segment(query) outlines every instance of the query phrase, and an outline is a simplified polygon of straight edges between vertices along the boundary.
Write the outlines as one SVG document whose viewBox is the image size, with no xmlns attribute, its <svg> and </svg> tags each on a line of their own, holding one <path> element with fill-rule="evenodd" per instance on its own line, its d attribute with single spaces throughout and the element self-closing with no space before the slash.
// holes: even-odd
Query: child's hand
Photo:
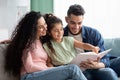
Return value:
<svg viewBox="0 0 120 80">
<path fill-rule="evenodd" d="M 96 53 L 99 53 L 97 52 L 101 49 L 98 47 L 94 47 L 94 49 L 92 51 Z"/>
</svg>

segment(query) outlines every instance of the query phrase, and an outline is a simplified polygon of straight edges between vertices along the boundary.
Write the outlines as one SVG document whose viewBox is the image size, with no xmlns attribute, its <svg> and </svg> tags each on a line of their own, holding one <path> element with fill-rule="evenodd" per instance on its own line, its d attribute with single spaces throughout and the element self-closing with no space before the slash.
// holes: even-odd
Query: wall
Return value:
<svg viewBox="0 0 120 80">
<path fill-rule="evenodd" d="M 8 39 L 10 36 L 13 30 L 21 17 L 26 13 L 31 10 L 38 11 L 39 11 L 44 14 L 45 13 L 53 13 L 53 0 L 0 0 L 0 16 L 1 14 L 0 19 L 0 41 L 5 40 L 3 39 Z"/>
<path fill-rule="evenodd" d="M 119 6 L 120 0 L 58 0 L 60 1 L 56 0 L 0 0 L 0 34 L 0 41 L 4 39 L 6 39 L 10 37 L 11 33 L 21 16 L 28 11 L 33 10 L 37 11 L 41 11 L 43 14 L 46 13 L 53 13 L 59 17 L 63 20 L 64 25 L 65 27 L 66 23 L 64 17 L 66 16 L 66 12 L 68 8 L 71 4 L 78 4 L 82 5 L 85 9 L 86 12 L 84 22 L 83 20 L 83 24 L 93 27 L 97 29 L 102 33 L 103 37 L 107 38 L 116 37 L 120 37 L 120 32 L 118 28 L 119 28 L 120 24 L 119 25 L 120 17 L 120 8 L 119 10 L 120 4 Z M 31 3 L 31 7 L 30 5 Z"/>
<path fill-rule="evenodd" d="M 89 26 L 93 27 L 100 31 L 104 38 L 107 38 L 120 37 L 120 33 L 119 29 L 120 23 L 119 25 L 120 21 L 120 9 L 119 9 L 120 7 L 119 2 L 120 4 L 120 0 L 61 0 L 57 1 L 59 0 L 54 0 L 54 11 L 55 15 L 59 16 L 63 21 L 65 27 L 66 23 L 64 18 L 67 14 L 67 9 L 68 9 L 70 5 L 75 4 L 79 4 L 83 6 L 86 12 L 84 18 L 83 24 Z M 61 6 L 62 5 L 64 6 Z"/>
<path fill-rule="evenodd" d="M 0 41 L 6 39 L 8 39 L 10 36 L 14 28 L 19 20 L 23 15 L 24 14 L 29 11 L 30 11 L 30 0 L 0 0 L 0 16 L 1 14 L 0 19 Z"/>
<path fill-rule="evenodd" d="M 39 11 L 43 14 L 48 13 L 53 13 L 53 0 L 31 0 L 31 10 L 35 11 Z"/>
</svg>

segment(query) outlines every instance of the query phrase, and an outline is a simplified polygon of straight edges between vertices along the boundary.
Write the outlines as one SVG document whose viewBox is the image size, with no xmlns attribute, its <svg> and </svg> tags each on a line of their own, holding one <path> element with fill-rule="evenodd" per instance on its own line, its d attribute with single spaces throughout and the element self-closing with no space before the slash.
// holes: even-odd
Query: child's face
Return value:
<svg viewBox="0 0 120 80">
<path fill-rule="evenodd" d="M 62 41 L 63 33 L 64 35 L 63 26 L 61 23 L 56 23 L 52 29 L 51 30 L 50 34 L 54 41 L 61 42 Z"/>
<path fill-rule="evenodd" d="M 37 31 L 37 38 L 42 37 L 40 36 L 45 36 L 46 35 L 47 25 L 43 17 L 42 16 L 39 20 L 38 18 Z"/>
</svg>

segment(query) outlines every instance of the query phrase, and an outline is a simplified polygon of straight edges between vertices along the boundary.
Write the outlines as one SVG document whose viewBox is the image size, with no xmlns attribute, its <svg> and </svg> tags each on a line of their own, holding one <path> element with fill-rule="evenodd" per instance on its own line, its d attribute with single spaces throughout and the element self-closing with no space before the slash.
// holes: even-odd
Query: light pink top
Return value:
<svg viewBox="0 0 120 80">
<path fill-rule="evenodd" d="M 28 51 L 28 55 L 26 60 L 24 59 L 25 55 L 25 51 L 24 51 L 22 59 L 23 61 L 24 66 L 23 67 L 21 70 L 21 75 L 26 74 L 24 73 L 29 73 L 39 71 L 48 69 L 50 67 L 47 67 L 46 62 L 48 57 L 47 54 L 43 48 L 42 45 L 39 40 L 35 40 L 37 41 L 32 45 L 33 48 Z"/>
</svg>

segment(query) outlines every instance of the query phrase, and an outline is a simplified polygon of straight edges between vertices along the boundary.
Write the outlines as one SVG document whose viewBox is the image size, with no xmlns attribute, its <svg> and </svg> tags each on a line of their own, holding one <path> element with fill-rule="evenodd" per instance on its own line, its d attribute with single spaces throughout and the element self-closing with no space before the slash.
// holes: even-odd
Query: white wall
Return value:
<svg viewBox="0 0 120 80">
<path fill-rule="evenodd" d="M 89 26 L 93 27 L 100 31 L 104 38 L 120 37 L 120 33 L 119 29 L 120 25 L 119 22 L 120 24 L 120 9 L 119 9 L 120 7 L 119 2 L 120 4 L 120 0 L 61 0 L 57 1 L 59 0 L 54 0 L 54 14 L 60 17 L 63 21 L 64 25 L 66 25 L 64 18 L 67 14 L 67 11 L 70 5 L 73 4 L 79 4 L 83 6 L 86 12 L 85 14 L 85 18 L 83 24 Z"/>
<path fill-rule="evenodd" d="M 30 10 L 30 0 L 0 0 L 0 41 L 6 39 L 8 39 L 10 36 L 12 32 L 18 21 L 21 17 L 22 15 L 23 17 L 23 13 L 24 14 L 28 11 Z"/>
</svg>

